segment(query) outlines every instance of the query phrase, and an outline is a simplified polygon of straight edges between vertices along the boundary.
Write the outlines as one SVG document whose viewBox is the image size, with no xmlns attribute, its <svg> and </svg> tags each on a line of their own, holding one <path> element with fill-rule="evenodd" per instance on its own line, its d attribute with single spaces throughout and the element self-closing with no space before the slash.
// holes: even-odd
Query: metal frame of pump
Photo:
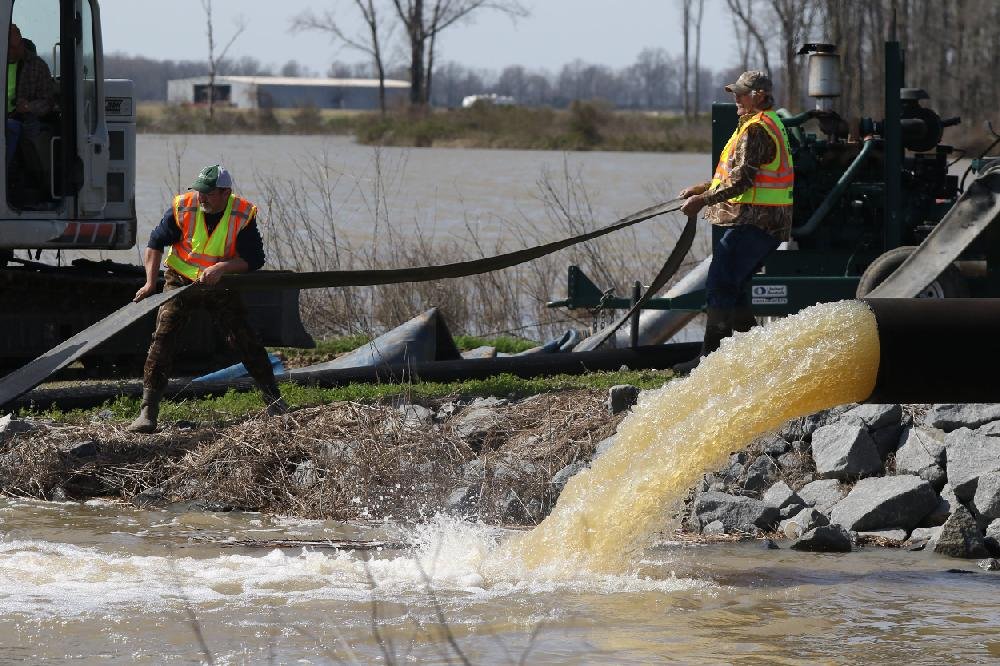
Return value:
<svg viewBox="0 0 1000 666">
<path fill-rule="evenodd" d="M 135 181 L 135 113 L 131 82 L 103 80 L 103 49 L 100 26 L 100 13 L 97 0 L 52 0 L 58 3 L 59 40 L 53 47 L 53 75 L 58 82 L 60 114 L 51 145 L 51 193 L 54 204 L 46 209 L 20 209 L 8 204 L 6 197 L 0 197 L 0 250 L 29 249 L 127 249 L 134 246 L 136 238 Z M 0 11 L 9 27 L 17 3 L 32 0 L 0 0 Z M 0 35 L 0 47 L 6 48 L 8 30 L 5 26 Z M 6 79 L 6 70 L 0 76 Z"/>
<path fill-rule="evenodd" d="M 762 272 L 754 276 L 750 287 L 754 313 L 762 316 L 791 314 L 816 303 L 854 298 L 862 275 L 869 265 L 886 251 L 908 244 L 918 244 L 949 209 L 957 197 L 957 177 L 946 175 L 950 146 L 937 146 L 943 128 L 958 123 L 958 119 L 941 120 L 934 112 L 919 106 L 917 100 L 927 96 L 920 91 L 912 91 L 911 99 L 905 100 L 903 53 L 897 41 L 885 43 L 885 119 L 881 123 L 862 118 L 863 142 L 833 146 L 852 150 L 841 157 L 851 162 L 841 169 L 812 169 L 811 178 L 800 178 L 799 170 L 809 172 L 805 158 L 832 147 L 801 131 L 801 125 L 812 118 L 822 118 L 824 112 L 808 111 L 793 117 L 782 111 L 796 155 L 796 194 L 797 206 L 793 236 L 795 248 L 773 253 L 765 263 Z M 550 307 L 601 309 L 627 309 L 635 301 L 598 288 L 577 266 L 569 266 L 568 298 L 549 303 Z M 975 297 L 1000 293 L 988 265 L 1000 265 L 989 231 L 966 252 L 979 262 L 988 261 L 987 269 L 976 272 L 985 279 L 970 278 L 970 290 Z M 737 123 L 735 104 L 718 102 L 712 108 L 713 166 Z M 676 298 L 652 298 L 643 305 L 643 309 L 692 311 L 704 309 L 704 290 L 698 290 Z M 923 141 L 922 151 L 937 148 L 934 154 L 918 153 L 907 159 L 904 129 L 911 137 L 923 127 L 924 115 L 934 128 Z M 713 227 L 713 247 L 724 230 Z"/>
</svg>

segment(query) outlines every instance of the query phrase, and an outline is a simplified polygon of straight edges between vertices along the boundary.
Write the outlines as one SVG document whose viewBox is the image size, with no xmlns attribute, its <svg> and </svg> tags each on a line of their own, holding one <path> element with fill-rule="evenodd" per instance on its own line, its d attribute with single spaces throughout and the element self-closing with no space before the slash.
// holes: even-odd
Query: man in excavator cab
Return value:
<svg viewBox="0 0 1000 666">
<path fill-rule="evenodd" d="M 698 365 L 701 359 L 717 349 L 721 341 L 736 331 L 747 331 L 756 323 L 750 302 L 749 283 L 768 255 L 790 237 L 792 222 L 793 163 L 785 127 L 773 109 L 772 82 L 764 72 L 754 70 L 741 73 L 736 82 L 724 88 L 734 96 L 739 119 L 737 127 L 722 151 L 712 180 L 684 189 L 679 196 L 685 200 L 680 212 L 691 217 L 706 208 L 705 219 L 725 230 L 714 248 L 706 283 L 706 326 L 700 356 L 674 366 L 675 371 L 688 372 Z"/>
<path fill-rule="evenodd" d="M 45 186 L 49 179 L 47 175 L 50 169 L 48 143 L 52 134 L 48 121 L 54 111 L 54 85 L 49 67 L 33 50 L 31 42 L 23 37 L 17 25 L 12 23 L 9 30 L 8 47 L 6 139 L 6 161 L 8 177 L 8 200 L 16 207 L 29 206 L 41 203 L 47 199 Z"/>
</svg>

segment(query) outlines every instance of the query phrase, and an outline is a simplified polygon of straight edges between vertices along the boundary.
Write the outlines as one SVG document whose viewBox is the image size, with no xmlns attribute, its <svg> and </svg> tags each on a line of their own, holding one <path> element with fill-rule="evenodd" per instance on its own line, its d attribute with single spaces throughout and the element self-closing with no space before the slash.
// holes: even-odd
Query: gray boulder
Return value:
<svg viewBox="0 0 1000 666">
<path fill-rule="evenodd" d="M 0 442 L 2 442 L 10 436 L 33 431 L 35 427 L 31 422 L 24 420 L 15 418 L 9 414 L 4 416 L 0 417 Z"/>
<path fill-rule="evenodd" d="M 827 513 L 832 506 L 843 499 L 846 492 L 837 479 L 824 479 L 810 482 L 799 490 L 798 494 L 807 505 L 816 508 L 819 512 Z"/>
<path fill-rule="evenodd" d="M 782 522 L 779 526 L 779 531 L 783 532 L 789 539 L 796 539 L 808 532 L 818 527 L 828 525 L 829 521 L 825 515 L 812 508 L 806 508 L 799 512 L 793 517 Z"/>
<path fill-rule="evenodd" d="M 766 455 L 762 455 L 753 461 L 746 469 L 746 477 L 743 484 L 744 489 L 752 493 L 758 493 L 769 487 L 780 475 L 778 468 L 774 461 Z"/>
<path fill-rule="evenodd" d="M 960 501 L 967 502 L 974 496 L 980 475 L 990 472 L 1000 470 L 1000 438 L 984 436 L 964 427 L 948 433 L 945 440 L 946 446 L 946 470 L 949 482 Z"/>
<path fill-rule="evenodd" d="M 863 531 L 858 533 L 858 537 L 874 540 L 884 541 L 892 543 L 901 544 L 906 541 L 908 535 L 907 531 L 899 529 L 891 529 L 887 530 Z"/>
<path fill-rule="evenodd" d="M 807 532 L 793 542 L 790 546 L 792 550 L 814 552 L 850 552 L 852 548 L 851 536 L 841 525 L 824 525 Z"/>
<path fill-rule="evenodd" d="M 404 427 L 412 429 L 418 429 L 432 424 L 434 419 L 434 412 L 426 407 L 416 404 L 404 404 L 397 408 L 403 420 Z"/>
<path fill-rule="evenodd" d="M 721 535 L 726 533 L 726 528 L 722 521 L 716 520 L 708 524 L 702 529 L 702 533 L 706 535 Z"/>
<path fill-rule="evenodd" d="M 607 401 L 609 413 L 614 415 L 627 410 L 633 406 L 637 402 L 640 391 L 638 387 L 626 384 L 627 385 L 615 385 L 610 388 Z"/>
<path fill-rule="evenodd" d="M 595 452 L 593 458 L 594 459 L 604 454 L 613 444 L 615 440 L 615 436 L 613 435 L 605 439 L 600 442 L 596 445 Z"/>
<path fill-rule="evenodd" d="M 961 428 L 975 429 L 984 424 L 994 421 L 1000 420 L 1000 404 L 973 403 L 969 404 L 936 404 L 926 413 L 924 423 L 947 432 Z"/>
<path fill-rule="evenodd" d="M 923 550 L 928 547 L 932 550 L 942 530 L 942 526 L 934 527 L 919 527 L 914 529 L 907 540 L 903 543 L 903 547 L 914 551 Z"/>
<path fill-rule="evenodd" d="M 971 513 L 963 505 L 959 505 L 952 513 L 941 529 L 941 533 L 933 547 L 935 553 L 961 558 L 984 558 L 990 555 L 986 547 L 978 526 Z"/>
<path fill-rule="evenodd" d="M 832 508 L 830 516 L 832 522 L 854 531 L 864 531 L 899 528 L 911 531 L 938 503 L 938 496 L 929 483 L 914 475 L 862 479 L 856 484 L 849 494 Z"/>
<path fill-rule="evenodd" d="M 761 451 L 765 454 L 773 458 L 777 458 L 788 451 L 790 447 L 790 443 L 778 434 L 765 435 L 761 440 Z"/>
<path fill-rule="evenodd" d="M 698 495 L 695 500 L 693 511 L 699 525 L 706 525 L 716 520 L 722 521 L 727 533 L 754 533 L 756 529 L 767 530 L 773 529 L 779 517 L 778 508 L 766 506 L 762 501 L 747 497 L 730 495 L 725 493 L 710 491 Z"/>
<path fill-rule="evenodd" d="M 1000 518 L 991 522 L 986 528 L 984 536 L 984 543 L 989 550 L 995 554 L 1000 554 Z"/>
<path fill-rule="evenodd" d="M 1000 471 L 993 471 L 983 474 L 979 479 L 975 493 L 973 497 L 972 504 L 979 525 L 985 527 L 994 520 L 1000 518 Z"/>
<path fill-rule="evenodd" d="M 856 419 L 864 423 L 870 431 L 879 430 L 891 426 L 899 426 L 902 416 L 902 407 L 898 404 L 862 404 L 844 413 L 841 418 L 845 421 Z"/>
<path fill-rule="evenodd" d="M 904 431 L 900 439 L 901 444 L 896 453 L 895 464 L 897 473 L 917 475 L 928 481 L 937 488 L 942 487 L 946 479 L 944 467 L 945 463 L 945 434 L 941 430 L 917 426 L 908 428 Z"/>
<path fill-rule="evenodd" d="M 994 421 L 981 426 L 975 429 L 976 433 L 982 435 L 992 437 L 1000 437 L 1000 421 Z"/>
<path fill-rule="evenodd" d="M 868 476 L 883 470 L 882 460 L 872 439 L 866 428 L 859 422 L 839 422 L 816 429 L 812 437 L 812 452 L 819 478 L 851 479 Z"/>
<path fill-rule="evenodd" d="M 498 421 L 498 415 L 494 407 L 490 405 L 475 406 L 471 405 L 450 421 L 453 432 L 461 438 L 469 440 L 480 440 Z"/>
<path fill-rule="evenodd" d="M 762 500 L 765 505 L 781 509 L 789 505 L 797 504 L 798 505 L 804 504 L 803 500 L 783 481 L 778 481 L 765 492 Z"/>
<path fill-rule="evenodd" d="M 474 489 L 468 486 L 461 486 L 452 490 L 445 501 L 445 507 L 449 512 L 467 513 L 474 507 L 478 498 L 478 492 Z"/>
<path fill-rule="evenodd" d="M 955 495 L 950 485 L 946 483 L 939 493 L 938 505 L 920 522 L 919 527 L 934 527 L 943 525 L 954 508 L 959 504 L 959 500 Z"/>
<path fill-rule="evenodd" d="M 308 488 L 319 482 L 322 478 L 322 474 L 315 464 L 312 460 L 306 460 L 297 464 L 292 480 L 294 485 L 302 490 Z"/>
<path fill-rule="evenodd" d="M 550 485 L 556 494 L 561 493 L 567 482 L 580 471 L 587 468 L 586 462 L 578 460 L 567 465 L 557 472 L 550 480 Z"/>
</svg>

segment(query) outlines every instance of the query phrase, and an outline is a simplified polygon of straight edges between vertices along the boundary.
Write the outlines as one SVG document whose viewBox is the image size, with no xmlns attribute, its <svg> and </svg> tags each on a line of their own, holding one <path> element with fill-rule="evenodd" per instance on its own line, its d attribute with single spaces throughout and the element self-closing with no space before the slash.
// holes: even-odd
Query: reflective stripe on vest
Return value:
<svg viewBox="0 0 1000 666">
<path fill-rule="evenodd" d="M 165 263 L 189 279 L 196 280 L 200 272 L 209 266 L 237 257 L 236 244 L 238 235 L 255 215 L 257 210 L 255 206 L 243 198 L 231 194 L 223 215 L 210 235 L 207 230 L 203 212 L 198 204 L 197 191 L 175 196 L 173 204 L 175 222 L 181 230 L 181 240 L 172 245 Z"/>
<path fill-rule="evenodd" d="M 17 69 L 18 64 L 16 63 L 8 63 L 7 74 L 7 113 L 11 113 L 15 110 L 16 104 Z"/>
<path fill-rule="evenodd" d="M 752 124 L 759 124 L 773 140 L 776 146 L 775 159 L 759 168 L 751 188 L 737 196 L 728 200 L 733 203 L 742 203 L 755 205 L 792 206 L 794 178 L 793 161 L 789 150 L 787 133 L 778 115 L 772 111 L 759 113 L 734 131 L 719 157 L 719 161 L 712 182 L 712 189 L 716 189 L 723 184 L 730 182 L 730 164 L 734 148 Z"/>
</svg>

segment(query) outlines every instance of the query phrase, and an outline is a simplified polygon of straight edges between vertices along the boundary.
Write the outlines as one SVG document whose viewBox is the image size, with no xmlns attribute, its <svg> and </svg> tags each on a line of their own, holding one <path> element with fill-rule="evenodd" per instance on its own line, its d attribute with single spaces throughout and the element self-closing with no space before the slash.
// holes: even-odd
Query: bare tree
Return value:
<svg viewBox="0 0 1000 666">
<path fill-rule="evenodd" d="M 364 19 L 366 34 L 350 35 L 343 30 L 333 11 L 328 11 L 319 17 L 310 10 L 301 13 L 292 20 L 292 31 L 311 30 L 325 32 L 348 47 L 367 54 L 372 60 L 378 81 L 379 91 L 379 107 L 382 114 L 386 113 L 386 100 L 385 89 L 386 69 L 384 57 L 384 47 L 391 35 L 391 28 L 385 27 L 380 5 L 373 0 L 351 0 Z"/>
<path fill-rule="evenodd" d="M 728 6 L 734 17 L 739 20 L 746 30 L 748 37 L 748 43 L 751 39 L 756 43 L 759 50 L 759 57 L 764 70 L 769 73 L 771 69 L 769 59 L 767 41 L 759 29 L 753 17 L 753 0 L 747 0 L 746 6 L 742 5 L 740 0 L 726 0 Z M 752 59 L 748 56 L 746 67 L 748 67 Z M 748 48 L 749 53 L 753 50 Z"/>
<path fill-rule="evenodd" d="M 694 81 L 694 114 L 697 115 L 700 111 L 701 88 L 700 84 L 701 80 L 700 57 L 701 49 L 702 23 L 704 12 L 704 0 L 698 0 L 697 17 L 694 22 L 695 33 L 696 37 L 694 67 L 695 80 Z"/>
<path fill-rule="evenodd" d="M 682 13 L 681 28 L 683 32 L 683 58 L 682 81 L 682 89 L 683 109 L 685 118 L 689 118 L 691 114 L 689 77 L 690 77 L 690 48 L 689 48 L 691 4 L 693 0 L 681 0 L 681 7 Z"/>
<path fill-rule="evenodd" d="M 227 53 L 235 41 L 246 28 L 246 22 L 243 16 L 238 16 L 235 20 L 235 31 L 220 53 L 216 57 L 212 0 L 201 0 L 206 17 L 208 48 L 209 82 L 208 91 L 209 113 L 210 119 L 214 118 L 215 88 L 215 81 L 220 63 L 224 61 Z"/>
<path fill-rule="evenodd" d="M 436 38 L 443 30 L 469 17 L 478 10 L 498 10 L 514 19 L 525 16 L 529 13 L 518 0 L 392 0 L 398 16 L 404 27 L 410 45 L 410 101 L 413 106 L 425 106 L 430 98 Z"/>
</svg>

